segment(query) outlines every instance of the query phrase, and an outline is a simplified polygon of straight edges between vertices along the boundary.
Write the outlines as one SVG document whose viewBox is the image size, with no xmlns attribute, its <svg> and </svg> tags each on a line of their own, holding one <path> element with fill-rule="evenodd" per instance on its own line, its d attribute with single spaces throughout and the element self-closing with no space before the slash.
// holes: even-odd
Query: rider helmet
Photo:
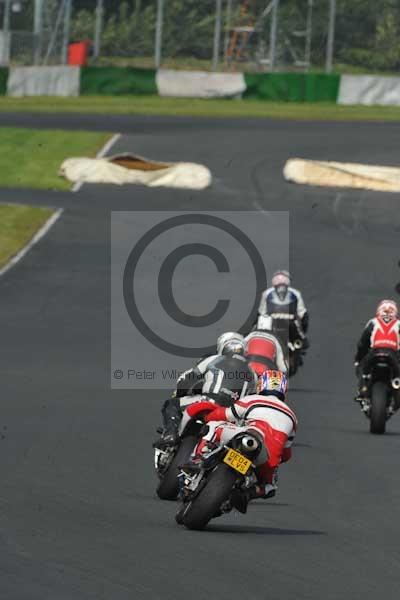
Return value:
<svg viewBox="0 0 400 600">
<path fill-rule="evenodd" d="M 226 332 L 220 336 L 217 340 L 217 353 L 221 355 L 230 355 L 230 356 L 234 354 L 243 355 L 245 350 L 245 342 L 244 338 L 241 334 L 234 332 Z"/>
<path fill-rule="evenodd" d="M 278 370 L 271 370 L 269 369 L 264 371 L 261 375 L 258 380 L 257 389 L 258 394 L 263 395 L 273 395 L 279 398 L 280 400 L 285 401 L 286 394 L 287 388 L 287 376 L 282 372 Z"/>
<path fill-rule="evenodd" d="M 392 300 L 385 299 L 380 302 L 377 308 L 376 317 L 381 319 L 387 323 L 398 318 L 398 308 L 396 303 Z"/>
<path fill-rule="evenodd" d="M 272 278 L 272 285 L 275 289 L 278 296 L 281 301 L 286 297 L 291 281 L 290 280 L 290 275 L 288 271 L 280 270 L 275 272 Z"/>
</svg>

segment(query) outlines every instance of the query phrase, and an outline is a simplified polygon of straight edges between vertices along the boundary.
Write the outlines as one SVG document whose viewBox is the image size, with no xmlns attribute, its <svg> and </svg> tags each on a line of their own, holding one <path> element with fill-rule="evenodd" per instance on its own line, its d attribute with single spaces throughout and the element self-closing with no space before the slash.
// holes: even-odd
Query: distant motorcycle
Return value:
<svg viewBox="0 0 400 600">
<path fill-rule="evenodd" d="M 211 410 L 215 409 L 215 403 L 208 401 L 200 401 L 192 405 L 192 417 L 183 418 L 180 425 L 179 434 L 179 438 L 175 446 L 170 447 L 163 449 L 155 448 L 154 462 L 159 481 L 156 491 L 159 498 L 165 500 L 176 500 L 179 492 L 179 487 L 178 476 L 181 464 L 186 464 L 200 437 L 200 433 L 204 425 L 203 417 Z"/>
<path fill-rule="evenodd" d="M 235 507 L 240 510 L 240 500 L 245 492 L 255 485 L 257 480 L 253 463 L 263 448 L 263 442 L 258 433 L 250 428 L 234 435 L 228 444 L 217 444 L 215 448 L 202 455 L 195 464 L 183 467 L 180 476 L 182 504 L 176 516 L 176 522 L 192 530 L 201 530 L 205 528 L 210 520 L 230 511 Z M 225 424 L 230 427 L 237 428 L 237 426 L 230 424 Z"/>
<path fill-rule="evenodd" d="M 396 412 L 400 404 L 400 378 L 394 376 L 393 354 L 389 350 L 381 349 L 373 354 L 371 368 L 369 374 L 364 377 L 364 385 L 366 388 L 361 404 L 362 410 L 370 421 L 370 432 L 376 434 L 381 434 L 385 433 L 386 425 L 387 420 Z"/>
<path fill-rule="evenodd" d="M 304 346 L 304 340 L 294 315 L 287 313 L 277 314 L 265 316 L 259 316 L 257 322 L 256 329 L 259 330 L 267 329 L 270 325 L 272 319 L 272 332 L 278 339 L 281 343 L 285 356 L 285 358 L 289 366 L 289 376 L 293 376 L 297 371 L 299 367 L 303 364 L 303 356 L 305 351 Z"/>
</svg>

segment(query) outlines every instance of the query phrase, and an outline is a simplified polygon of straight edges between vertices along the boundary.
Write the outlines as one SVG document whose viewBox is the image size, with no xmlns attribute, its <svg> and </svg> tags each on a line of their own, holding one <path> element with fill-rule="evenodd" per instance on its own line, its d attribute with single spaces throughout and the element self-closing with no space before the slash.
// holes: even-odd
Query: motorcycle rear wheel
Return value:
<svg viewBox="0 0 400 600">
<path fill-rule="evenodd" d="M 229 497 L 233 487 L 237 479 L 237 473 L 225 464 L 219 464 L 209 476 L 206 483 L 199 493 L 193 500 L 189 502 L 184 512 L 181 516 L 181 522 L 187 528 L 193 530 L 200 530 L 204 529 L 210 520 L 218 514 L 221 506 Z"/>
<path fill-rule="evenodd" d="M 180 466 L 188 462 L 188 461 L 197 441 L 197 436 L 189 435 L 183 438 L 177 451 L 169 467 L 162 477 L 157 487 L 156 492 L 159 498 L 163 500 L 168 500 L 172 501 L 177 499 L 179 491 L 178 475 Z"/>
<path fill-rule="evenodd" d="M 385 434 L 387 415 L 387 406 L 388 388 L 386 384 L 382 382 L 377 382 L 372 385 L 371 394 L 370 424 L 370 432 L 374 434 Z"/>
<path fill-rule="evenodd" d="M 180 525 L 183 525 L 183 516 L 186 510 L 187 506 L 187 504 L 185 503 L 183 503 L 176 514 L 175 519 L 176 523 Z"/>
<path fill-rule="evenodd" d="M 294 376 L 296 373 L 300 365 L 298 364 L 300 363 L 299 359 L 299 355 L 297 351 L 293 351 L 295 352 L 289 354 L 289 377 Z"/>
</svg>

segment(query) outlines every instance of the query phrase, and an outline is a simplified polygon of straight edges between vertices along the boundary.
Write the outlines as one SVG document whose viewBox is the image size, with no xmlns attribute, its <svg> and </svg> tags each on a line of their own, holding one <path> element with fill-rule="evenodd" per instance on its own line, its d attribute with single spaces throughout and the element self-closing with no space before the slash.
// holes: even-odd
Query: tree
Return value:
<svg viewBox="0 0 400 600">
<path fill-rule="evenodd" d="M 335 46 L 335 61 L 372 70 L 397 70 L 400 66 L 400 0 L 337 0 L 337 12 Z M 189 57 L 205 59 L 211 59 L 215 13 L 215 0 L 165 0 L 163 40 L 163 55 L 169 57 Z M 103 55 L 133 57 L 153 54 L 154 36 L 157 0 L 104 0 L 105 20 L 102 43 Z M 307 0 L 281 0 L 280 5 L 278 42 L 279 46 L 279 57 L 283 64 L 292 62 L 292 52 L 303 58 L 305 38 L 293 32 L 304 30 Z M 312 65 L 324 65 L 326 47 L 329 0 L 314 0 L 313 14 Z M 75 7 L 72 31 L 75 39 L 93 38 L 95 0 L 75 0 Z M 238 12 L 243 0 L 234 0 L 233 22 L 237 25 L 254 23 L 268 4 L 267 0 L 250 0 L 246 17 L 240 21 Z M 257 39 L 268 46 L 270 21 L 266 18 Z M 257 36 L 253 36 L 252 43 L 256 43 Z"/>
</svg>

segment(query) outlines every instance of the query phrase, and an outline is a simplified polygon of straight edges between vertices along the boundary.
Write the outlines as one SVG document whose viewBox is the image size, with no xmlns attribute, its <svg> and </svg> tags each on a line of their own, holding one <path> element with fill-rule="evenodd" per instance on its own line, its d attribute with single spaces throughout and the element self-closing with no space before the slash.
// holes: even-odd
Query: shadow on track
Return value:
<svg viewBox="0 0 400 600">
<path fill-rule="evenodd" d="M 367 428 L 363 429 L 362 428 L 358 429 L 345 429 L 339 428 L 336 430 L 342 434 L 358 435 L 357 436 L 369 437 L 372 439 L 382 440 L 388 437 L 400 437 L 400 431 L 387 431 L 382 435 L 377 435 L 371 434 Z"/>
<path fill-rule="evenodd" d="M 311 389 L 294 387 L 290 387 L 289 389 L 290 393 L 295 393 L 316 394 L 331 394 L 332 392 L 327 390 L 315 389 Z"/>
<path fill-rule="evenodd" d="M 285 529 L 272 527 L 231 525 L 209 525 L 205 531 L 219 533 L 244 534 L 267 535 L 290 536 L 303 536 L 326 535 L 326 532 L 317 530 Z"/>
<path fill-rule="evenodd" d="M 273 502 L 269 501 L 268 503 L 263 500 L 256 500 L 251 502 L 251 509 L 253 509 L 253 507 L 262 507 L 264 508 L 269 507 L 267 508 L 274 507 L 288 507 L 293 506 L 293 504 L 282 502 Z"/>
</svg>

